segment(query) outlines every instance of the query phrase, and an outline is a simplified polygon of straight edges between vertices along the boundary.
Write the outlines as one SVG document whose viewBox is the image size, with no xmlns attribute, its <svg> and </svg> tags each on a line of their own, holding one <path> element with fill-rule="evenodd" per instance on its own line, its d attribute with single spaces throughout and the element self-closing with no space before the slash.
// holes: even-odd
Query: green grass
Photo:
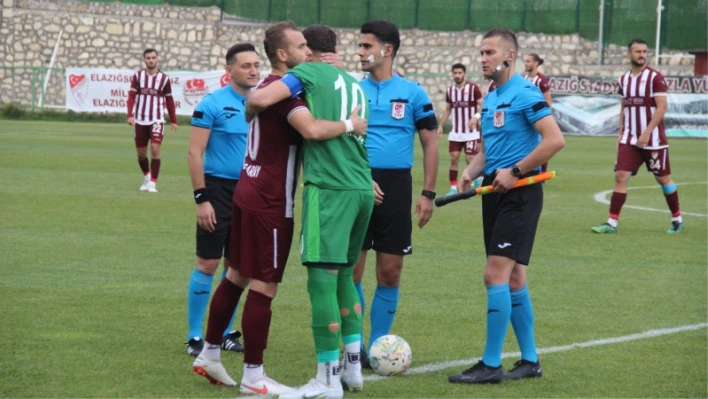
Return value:
<svg viewBox="0 0 708 399">
<path fill-rule="evenodd" d="M 186 288 L 194 263 L 194 207 L 186 162 L 187 127 L 166 135 L 158 195 L 139 192 L 140 176 L 130 128 L 120 124 L 0 121 L 0 254 L 0 397 L 235 397 L 239 391 L 210 385 L 191 371 L 192 359 L 183 352 L 186 335 Z M 535 310 L 538 347 L 543 348 L 706 322 L 708 309 L 706 247 L 708 226 L 706 216 L 685 216 L 686 229 L 680 235 L 668 236 L 669 214 L 624 208 L 618 236 L 594 236 L 589 228 L 606 220 L 608 208 L 592 200 L 595 193 L 613 188 L 614 139 L 608 138 L 568 137 L 567 146 L 550 164 L 560 175 L 546 185 L 544 211 L 528 276 Z M 367 382 L 365 391 L 353 397 L 707 397 L 707 329 L 652 338 L 543 355 L 544 376 L 541 380 L 506 383 L 496 386 L 458 386 L 447 383 L 446 376 L 462 368 Z M 481 356 L 484 344 L 486 296 L 482 279 L 484 261 L 479 198 L 436 209 L 430 225 L 413 233 L 414 255 L 406 258 L 399 311 L 393 331 L 407 339 L 412 346 L 415 366 Z M 271 334 L 265 358 L 268 374 L 292 386 L 304 383 L 316 372 L 305 271 L 298 263 L 296 239 L 284 281 L 275 301 Z M 708 160 L 705 140 L 672 140 L 670 147 L 674 181 L 699 184 L 679 186 L 682 211 L 707 214 Z M 667 209 L 660 189 L 630 190 L 627 204 Z M 442 138 L 438 193 L 447 192 L 447 144 Z M 241 376 L 241 354 L 224 353 L 224 364 L 238 382 Z M 375 284 L 372 254 L 364 281 L 369 305 Z M 631 182 L 631 186 L 655 186 L 654 180 L 644 169 Z M 422 185 L 421 156 L 419 147 L 414 174 L 416 193 Z M 519 350 L 510 328 L 504 351 Z M 506 359 L 503 366 L 510 367 L 515 359 Z"/>
</svg>

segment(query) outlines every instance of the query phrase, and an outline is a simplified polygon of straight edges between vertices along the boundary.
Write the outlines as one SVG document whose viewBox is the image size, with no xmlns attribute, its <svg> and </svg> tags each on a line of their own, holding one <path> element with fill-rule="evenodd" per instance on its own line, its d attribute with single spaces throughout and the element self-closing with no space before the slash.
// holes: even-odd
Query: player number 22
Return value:
<svg viewBox="0 0 708 399">
<path fill-rule="evenodd" d="M 341 95 L 341 107 L 340 120 L 345 121 L 357 105 L 361 105 L 360 116 L 363 118 L 366 114 L 366 104 L 364 100 L 365 98 L 363 91 L 357 82 L 352 82 L 351 92 L 352 94 L 352 101 L 351 108 L 347 106 L 348 100 L 347 96 L 346 83 L 344 79 L 341 75 L 338 75 L 338 79 L 335 81 L 334 86 L 335 90 L 339 90 Z"/>
</svg>

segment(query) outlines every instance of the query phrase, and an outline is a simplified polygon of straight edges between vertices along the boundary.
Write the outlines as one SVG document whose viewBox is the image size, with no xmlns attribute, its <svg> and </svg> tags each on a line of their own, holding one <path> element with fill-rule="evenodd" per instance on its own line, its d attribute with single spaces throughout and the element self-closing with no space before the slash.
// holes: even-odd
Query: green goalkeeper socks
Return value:
<svg viewBox="0 0 708 399">
<path fill-rule="evenodd" d="M 337 278 L 337 297 L 341 318 L 341 335 L 345 337 L 361 334 L 361 323 L 362 321 L 360 300 L 353 279 L 353 267 L 344 267 L 339 270 Z"/>
<path fill-rule="evenodd" d="M 337 298 L 337 289 L 338 279 L 337 275 L 331 271 L 324 268 L 314 267 L 308 267 L 308 281 L 307 286 L 312 308 L 312 327 L 316 351 L 318 356 L 318 361 L 322 362 L 338 360 L 339 347 L 339 343 L 341 336 L 341 320 Z M 334 352 L 337 356 L 331 356 Z M 336 357 L 331 360 L 330 357 Z"/>
</svg>

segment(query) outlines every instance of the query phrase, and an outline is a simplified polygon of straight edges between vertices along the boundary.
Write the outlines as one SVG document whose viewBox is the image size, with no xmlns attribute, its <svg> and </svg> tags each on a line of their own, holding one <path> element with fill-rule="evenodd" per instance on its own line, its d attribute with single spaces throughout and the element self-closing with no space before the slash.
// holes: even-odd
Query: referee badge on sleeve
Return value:
<svg viewBox="0 0 708 399">
<path fill-rule="evenodd" d="M 504 111 L 495 111 L 494 113 L 494 117 L 493 122 L 494 126 L 498 128 L 503 127 L 505 124 L 505 115 Z"/>
<path fill-rule="evenodd" d="M 404 119 L 405 115 L 405 111 L 406 107 L 405 103 L 392 101 L 391 104 L 392 104 L 391 113 L 392 118 L 399 120 Z"/>
</svg>

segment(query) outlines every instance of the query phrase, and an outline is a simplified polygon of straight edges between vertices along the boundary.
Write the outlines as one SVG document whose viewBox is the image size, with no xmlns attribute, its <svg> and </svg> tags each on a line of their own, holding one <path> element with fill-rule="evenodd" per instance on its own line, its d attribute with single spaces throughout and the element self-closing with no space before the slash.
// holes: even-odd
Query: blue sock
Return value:
<svg viewBox="0 0 708 399">
<path fill-rule="evenodd" d="M 521 351 L 521 358 L 531 362 L 538 362 L 534 334 L 534 315 L 532 305 L 528 291 L 528 286 L 526 285 L 517 291 L 511 291 L 511 301 L 512 307 L 510 319 Z"/>
<path fill-rule="evenodd" d="M 364 342 L 363 327 L 363 323 L 365 312 L 366 307 L 365 306 L 365 301 L 362 284 L 360 281 L 359 283 L 355 284 L 355 287 L 357 291 L 360 300 L 362 312 L 361 313 L 362 322 L 361 341 L 361 350 L 365 350 Z"/>
<path fill-rule="evenodd" d="M 500 284 L 487 287 L 488 302 L 486 344 L 484 354 L 482 360 L 488 366 L 493 367 L 497 367 L 501 366 L 501 357 L 505 336 L 510 319 L 511 311 L 511 300 L 509 284 Z"/>
<path fill-rule="evenodd" d="M 188 340 L 197 337 L 203 337 L 202 333 L 203 321 L 210 296 L 213 279 L 213 275 L 209 275 L 202 272 L 195 268 L 190 279 L 188 290 L 188 321 L 189 331 Z"/>
<path fill-rule="evenodd" d="M 230 332 L 233 330 L 233 325 L 237 317 L 237 314 L 238 306 L 234 309 L 234 313 L 228 325 L 223 334 L 223 336 L 225 336 Z M 224 267 L 221 278 L 222 280 L 227 277 L 226 276 L 228 269 L 228 267 Z"/>
<path fill-rule="evenodd" d="M 370 322 L 371 328 L 369 344 L 369 349 L 376 340 L 382 336 L 389 334 L 393 323 L 399 298 L 399 287 L 387 287 L 377 286 L 371 307 L 370 316 Z"/>
</svg>

